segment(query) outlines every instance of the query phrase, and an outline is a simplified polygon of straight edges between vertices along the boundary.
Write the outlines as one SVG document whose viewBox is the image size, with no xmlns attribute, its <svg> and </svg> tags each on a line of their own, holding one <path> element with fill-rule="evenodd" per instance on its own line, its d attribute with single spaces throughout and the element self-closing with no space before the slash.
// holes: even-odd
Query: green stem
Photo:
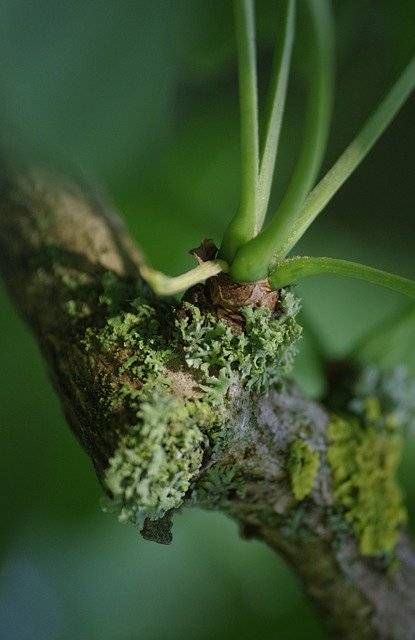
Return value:
<svg viewBox="0 0 415 640">
<path fill-rule="evenodd" d="M 347 148 L 334 165 L 308 196 L 300 213 L 296 219 L 290 231 L 286 236 L 282 244 L 281 257 L 285 257 L 295 245 L 318 215 L 329 202 L 338 190 L 361 162 L 396 115 L 415 87 L 415 56 L 407 66 L 395 84 L 373 114 L 369 118 L 355 139 Z"/>
<path fill-rule="evenodd" d="M 257 81 L 255 39 L 255 25 L 254 4 L 252 0 L 234 0 L 235 23 L 238 49 L 239 92 L 241 127 L 241 190 L 239 207 L 224 235 L 220 254 L 224 259 L 231 260 L 240 246 L 248 241 L 254 236 L 256 227 L 256 208 L 259 156 L 258 127 Z"/>
<path fill-rule="evenodd" d="M 218 274 L 229 270 L 228 265 L 224 260 L 218 260 L 207 261 L 202 263 L 193 269 L 183 274 L 174 277 L 170 277 L 146 265 L 140 265 L 140 275 L 150 286 L 156 294 L 161 296 L 172 295 L 184 291 L 190 287 Z"/>
<path fill-rule="evenodd" d="M 257 218 L 257 232 L 262 227 L 268 207 L 276 161 L 284 112 L 295 31 L 296 0 L 285 1 L 283 21 L 284 25 L 283 32 L 277 41 L 271 77 L 268 104 L 269 104 L 265 140 L 261 156 L 258 189 Z"/>
<path fill-rule="evenodd" d="M 280 255 L 282 245 L 290 231 L 307 194 L 313 185 L 320 167 L 327 140 L 332 106 L 333 70 L 333 47 L 332 22 L 327 2 L 319 0 L 308 0 L 307 5 L 310 15 L 311 41 L 309 50 L 310 62 L 310 76 L 309 93 L 305 127 L 300 154 L 284 196 L 270 223 L 256 237 L 240 248 L 231 266 L 231 273 L 236 281 L 254 281 L 264 277 L 273 258 Z"/>
<path fill-rule="evenodd" d="M 287 285 L 292 284 L 305 277 L 320 275 L 325 273 L 335 275 L 339 275 L 364 280 L 370 283 L 378 285 L 400 293 L 410 297 L 415 298 L 415 281 L 398 275 L 389 273 L 372 267 L 344 260 L 324 257 L 293 257 L 285 260 L 277 264 L 271 271 L 269 275 L 269 282 L 273 288 L 279 288 Z"/>
</svg>

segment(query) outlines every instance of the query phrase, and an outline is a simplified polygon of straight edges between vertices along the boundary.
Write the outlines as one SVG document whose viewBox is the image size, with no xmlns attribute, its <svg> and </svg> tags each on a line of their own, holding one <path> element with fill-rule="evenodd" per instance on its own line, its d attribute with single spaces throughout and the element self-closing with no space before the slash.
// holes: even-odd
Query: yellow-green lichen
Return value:
<svg viewBox="0 0 415 640">
<path fill-rule="evenodd" d="M 407 517 L 401 492 L 396 479 L 396 473 L 401 453 L 402 440 L 400 435 L 360 423 L 356 418 L 345 419 L 334 415 L 328 427 L 329 446 L 328 451 L 328 460 L 332 470 L 335 500 L 342 507 L 345 519 L 351 526 L 358 540 L 361 554 L 371 556 L 391 552 L 396 545 L 399 535 L 399 527 L 406 521 Z"/>
<path fill-rule="evenodd" d="M 302 440 L 296 440 L 290 445 L 288 463 L 288 469 L 291 487 L 295 498 L 299 501 L 303 500 L 312 490 L 320 465 L 320 458 L 318 452 L 313 450 L 308 443 Z"/>
</svg>

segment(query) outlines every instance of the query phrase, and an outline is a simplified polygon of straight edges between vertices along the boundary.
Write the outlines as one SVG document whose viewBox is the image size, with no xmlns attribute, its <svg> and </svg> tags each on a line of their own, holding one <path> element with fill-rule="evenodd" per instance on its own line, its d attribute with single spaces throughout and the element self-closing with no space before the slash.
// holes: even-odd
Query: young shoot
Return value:
<svg viewBox="0 0 415 640">
<path fill-rule="evenodd" d="M 241 186 L 239 207 L 224 235 L 222 244 L 221 257 L 228 261 L 233 258 L 238 248 L 255 236 L 256 228 L 258 185 L 259 150 L 257 85 L 254 0 L 235 0 L 234 5 L 235 22 L 238 50 L 239 91 L 240 101 L 241 139 Z"/>
<path fill-rule="evenodd" d="M 368 266 L 333 258 L 286 257 L 344 183 L 366 156 L 396 115 L 415 87 L 415 56 L 409 63 L 391 89 L 351 143 L 324 177 L 314 186 L 324 154 L 331 118 L 333 75 L 333 29 L 329 0 L 283 0 L 269 88 L 267 116 L 260 148 L 259 142 L 255 21 L 255 0 L 233 0 L 238 58 L 241 142 L 241 182 L 239 206 L 224 235 L 217 259 L 202 264 L 185 274 L 171 279 L 148 267 L 142 267 L 142 275 L 160 295 L 175 293 L 222 272 L 228 272 L 235 282 L 254 282 L 268 277 L 271 287 L 278 288 L 291 284 L 304 277 L 328 273 L 357 278 L 383 286 L 413 298 L 415 294 L 415 281 Z M 307 10 L 309 41 L 307 51 L 308 99 L 300 151 L 284 194 L 275 213 L 263 227 L 270 198 L 283 122 L 298 10 L 301 6 Z"/>
<path fill-rule="evenodd" d="M 346 149 L 333 166 L 308 196 L 295 221 L 286 237 L 281 240 L 281 246 L 280 257 L 285 257 L 304 234 L 314 220 L 330 201 L 338 190 L 363 160 L 381 135 L 392 121 L 415 87 L 415 56 L 407 66 L 392 88 L 375 111 L 368 119 L 354 140 Z"/>
<path fill-rule="evenodd" d="M 307 0 L 306 5 L 310 22 L 310 40 L 308 48 L 309 66 L 309 78 L 308 101 L 305 126 L 302 136 L 302 143 L 299 155 L 286 191 L 277 210 L 266 227 L 253 239 L 240 248 L 231 267 L 231 274 L 237 280 L 255 281 L 266 276 L 269 266 L 278 250 L 281 241 L 289 232 L 298 212 L 315 181 L 324 155 L 330 124 L 332 105 L 333 65 L 333 45 L 332 22 L 327 3 L 319 0 Z"/>
<path fill-rule="evenodd" d="M 275 168 L 284 113 L 295 32 L 296 6 L 296 0 L 285 1 L 283 20 L 283 33 L 277 39 L 268 98 L 268 108 L 265 137 L 261 152 L 258 185 L 258 195 L 256 220 L 257 224 L 257 233 L 261 228 L 264 222 L 269 202 Z"/>
<path fill-rule="evenodd" d="M 192 286 L 201 282 L 222 272 L 227 272 L 229 269 L 228 265 L 224 260 L 217 259 L 203 262 L 196 267 L 178 276 L 170 277 L 156 270 L 145 264 L 141 265 L 140 270 L 140 275 L 151 287 L 156 294 L 162 296 L 172 295 L 186 290 Z"/>
<path fill-rule="evenodd" d="M 364 158 L 393 119 L 415 86 L 415 57 L 411 60 L 395 84 L 352 142 L 323 179 L 310 191 L 324 151 L 328 129 L 331 79 L 330 62 L 331 54 L 329 22 L 326 3 L 307 0 L 314 36 L 314 49 L 313 82 L 304 145 L 286 192 L 277 211 L 268 225 L 255 237 L 240 248 L 230 266 L 231 276 L 237 281 L 255 281 L 269 274 L 269 283 L 275 288 L 291 284 L 304 277 L 329 273 L 362 279 L 388 288 L 411 297 L 415 297 L 415 281 L 377 269 L 343 260 L 302 257 L 285 259 L 310 225 Z M 281 124 L 278 120 L 278 136 Z"/>
</svg>

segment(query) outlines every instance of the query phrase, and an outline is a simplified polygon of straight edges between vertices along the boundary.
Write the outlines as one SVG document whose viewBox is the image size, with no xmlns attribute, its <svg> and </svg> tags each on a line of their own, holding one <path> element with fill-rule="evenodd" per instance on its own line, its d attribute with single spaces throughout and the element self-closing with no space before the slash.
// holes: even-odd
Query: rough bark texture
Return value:
<svg viewBox="0 0 415 640">
<path fill-rule="evenodd" d="M 223 448 L 206 457 L 192 494 L 191 501 L 204 508 L 220 509 L 238 521 L 244 536 L 258 538 L 283 555 L 303 581 L 305 590 L 317 605 L 327 626 L 337 638 L 354 639 L 408 640 L 415 637 L 415 552 L 403 533 L 395 551 L 399 564 L 392 572 L 381 558 L 363 558 L 350 532 L 338 532 L 332 522 L 333 493 L 328 462 L 326 428 L 329 417 L 325 408 L 304 398 L 293 385 L 288 384 L 284 392 L 273 391 L 254 401 L 247 392 L 237 387 L 232 389 L 235 417 L 226 429 Z M 44 171 L 4 175 L 1 187 L 0 216 L 0 269 L 11 296 L 36 336 L 69 425 L 89 456 L 101 480 L 128 421 L 128 408 L 121 407 L 111 414 L 102 409 L 101 397 L 120 382 L 120 373 L 113 355 L 81 348 L 86 325 L 100 325 L 103 321 L 99 298 L 102 293 L 102 276 L 111 271 L 125 281 L 127 288 L 139 278 L 140 254 L 128 238 L 117 217 L 107 209 L 85 188 L 52 177 Z M 287 473 L 288 448 L 296 436 L 301 436 L 319 453 L 321 463 L 312 492 L 298 509 L 292 494 Z M 189 397 L 192 381 L 182 376 L 177 377 L 175 388 L 178 396 Z"/>
</svg>

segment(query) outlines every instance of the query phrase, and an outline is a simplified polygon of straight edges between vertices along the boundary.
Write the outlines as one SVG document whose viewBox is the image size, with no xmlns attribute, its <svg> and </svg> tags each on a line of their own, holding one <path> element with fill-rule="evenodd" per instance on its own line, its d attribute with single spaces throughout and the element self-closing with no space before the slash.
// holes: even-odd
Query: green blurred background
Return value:
<svg viewBox="0 0 415 640">
<path fill-rule="evenodd" d="M 153 264 L 171 274 L 192 266 L 187 251 L 207 236 L 218 240 L 237 203 L 239 159 L 237 85 L 231 2 L 218 0 L 105 0 L 99 1 L 3 0 L 0 9 L 1 136 L 4 145 L 25 155 L 28 149 L 56 164 L 76 167 L 108 193 Z M 173 544 L 167 548 L 142 540 L 132 526 L 123 526 L 100 510 L 100 491 L 88 461 L 67 428 L 32 338 L 0 289 L 0 459 L 1 515 L 0 538 L 0 638 L 6 640 L 79 640 L 226 639 L 253 640 L 324 638 L 324 632 L 289 569 L 264 546 L 239 539 L 236 525 L 218 514 L 186 511 L 176 518 Z M 414 217 L 415 99 L 411 99 L 353 178 L 347 183 L 302 243 L 301 252 L 350 258 L 414 277 Z M 415 2 L 408 0 L 334 0 L 337 50 L 337 95 L 326 166 L 336 157 L 415 50 Z M 375 324 L 405 305 L 400 297 L 357 282 L 320 277 L 300 285 L 308 327 L 295 375 L 308 392 L 317 396 L 323 386 L 313 333 L 329 355 L 340 355 Z M 306 53 L 298 44 L 283 139 L 284 159 L 278 165 L 277 199 L 291 167 L 300 136 L 304 91 L 302 81 Z M 277 0 L 257 2 L 261 98 L 264 92 L 271 59 Z M 408 327 L 398 335 L 390 361 L 405 361 L 415 371 L 415 328 Z M 402 473 L 410 508 L 414 503 L 414 444 L 408 439 Z"/>
</svg>

